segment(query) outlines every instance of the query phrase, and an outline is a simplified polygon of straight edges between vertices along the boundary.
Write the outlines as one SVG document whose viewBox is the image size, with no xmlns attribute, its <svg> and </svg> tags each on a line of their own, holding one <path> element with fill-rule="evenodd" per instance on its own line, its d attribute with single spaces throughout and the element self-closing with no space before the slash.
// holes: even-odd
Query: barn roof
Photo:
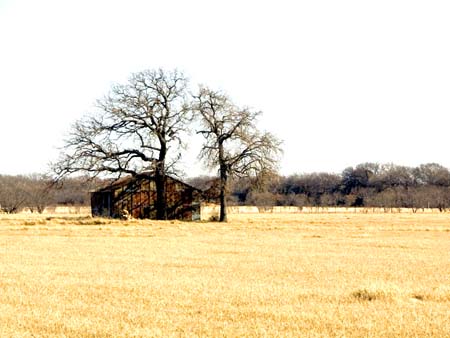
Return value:
<svg viewBox="0 0 450 338">
<path fill-rule="evenodd" d="M 94 190 L 94 192 L 107 192 L 127 185 L 131 182 L 138 179 L 153 179 L 155 176 L 153 172 L 143 172 L 134 176 L 130 175 L 123 177 L 119 178 L 104 186 L 98 189 Z M 184 185 L 185 186 L 197 191 L 202 192 L 202 190 L 195 187 L 184 182 L 169 175 L 165 176 L 171 179 L 169 180 L 175 181 Z"/>
</svg>

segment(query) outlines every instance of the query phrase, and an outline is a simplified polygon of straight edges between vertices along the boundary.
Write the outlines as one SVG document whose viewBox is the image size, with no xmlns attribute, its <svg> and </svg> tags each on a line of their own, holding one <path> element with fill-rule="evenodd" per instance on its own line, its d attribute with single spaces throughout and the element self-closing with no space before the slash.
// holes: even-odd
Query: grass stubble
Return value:
<svg viewBox="0 0 450 338">
<path fill-rule="evenodd" d="M 225 337 L 250 336 L 355 337 L 450 337 L 450 214 L 347 214 L 242 215 L 231 215 L 229 224 L 141 220 L 121 221 L 84 217 L 0 216 L 0 337 L 133 337 L 204 336 Z"/>
</svg>

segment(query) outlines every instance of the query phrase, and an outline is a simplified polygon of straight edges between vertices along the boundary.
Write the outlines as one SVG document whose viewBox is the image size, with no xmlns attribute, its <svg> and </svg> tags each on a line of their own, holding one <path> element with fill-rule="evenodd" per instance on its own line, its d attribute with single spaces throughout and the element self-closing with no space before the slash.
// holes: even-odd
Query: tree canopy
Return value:
<svg viewBox="0 0 450 338">
<path fill-rule="evenodd" d="M 108 95 L 97 101 L 97 111 L 75 123 L 69 136 L 65 142 L 63 154 L 53 168 L 59 178 L 74 173 L 86 173 L 94 177 L 103 174 L 113 174 L 119 177 L 124 174 L 138 175 L 144 171 L 154 171 L 157 194 L 156 201 L 157 219 L 166 219 L 165 200 L 165 175 L 171 170 L 180 158 L 180 147 L 184 144 L 183 134 L 189 127 L 190 111 L 187 99 L 187 79 L 180 71 L 165 71 L 160 70 L 148 70 L 132 74 L 127 83 L 114 85 Z"/>
</svg>

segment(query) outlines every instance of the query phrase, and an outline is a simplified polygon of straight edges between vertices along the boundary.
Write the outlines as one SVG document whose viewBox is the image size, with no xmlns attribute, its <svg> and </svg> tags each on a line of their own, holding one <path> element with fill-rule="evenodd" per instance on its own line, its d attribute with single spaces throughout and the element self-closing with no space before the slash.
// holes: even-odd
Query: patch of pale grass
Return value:
<svg viewBox="0 0 450 338">
<path fill-rule="evenodd" d="M 450 269 L 450 214 L 415 215 L 399 214 L 297 214 L 293 215 L 231 215 L 229 224 L 201 222 L 134 220 L 126 221 L 69 216 L 0 219 L 0 337 L 164 337 L 227 336 L 361 337 L 447 337 L 450 331 L 450 286 L 448 277 Z"/>
</svg>

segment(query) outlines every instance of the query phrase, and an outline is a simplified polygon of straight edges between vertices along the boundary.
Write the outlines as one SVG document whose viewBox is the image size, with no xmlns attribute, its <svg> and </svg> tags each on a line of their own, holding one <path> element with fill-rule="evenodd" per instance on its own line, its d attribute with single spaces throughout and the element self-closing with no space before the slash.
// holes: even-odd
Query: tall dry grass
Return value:
<svg viewBox="0 0 450 338">
<path fill-rule="evenodd" d="M 227 336 L 380 337 L 450 337 L 450 214 L 296 214 L 291 215 L 231 215 L 229 224 L 168 221 L 164 222 L 132 220 L 125 222 L 78 216 L 0 216 L 0 337 L 82 337 Z"/>
</svg>

